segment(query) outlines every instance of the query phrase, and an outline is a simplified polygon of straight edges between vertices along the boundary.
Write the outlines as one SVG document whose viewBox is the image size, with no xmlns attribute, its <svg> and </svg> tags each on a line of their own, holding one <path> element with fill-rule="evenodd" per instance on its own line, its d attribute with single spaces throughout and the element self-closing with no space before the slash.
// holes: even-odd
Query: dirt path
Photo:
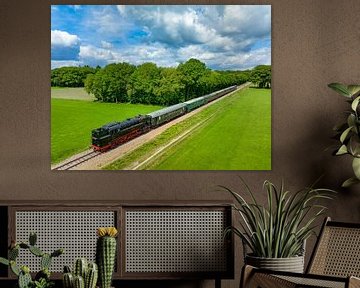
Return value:
<svg viewBox="0 0 360 288">
<path fill-rule="evenodd" d="M 236 90 L 197 109 L 174 120 L 132 140 L 118 147 L 100 155 L 90 160 L 70 169 L 71 170 L 98 170 L 120 158 L 124 155 L 134 150 L 142 145 L 147 142 L 153 139 L 162 133 L 167 129 L 172 126 L 196 114 L 205 109 L 209 106 L 235 93 L 244 88 L 248 87 L 251 83 L 245 83 Z M 71 157 L 78 157 L 80 154 Z M 134 169 L 134 167 L 129 167 L 129 169 Z M 182 135 L 187 133 L 188 131 L 182 134 Z M 68 161 L 69 159 L 65 160 Z"/>
</svg>

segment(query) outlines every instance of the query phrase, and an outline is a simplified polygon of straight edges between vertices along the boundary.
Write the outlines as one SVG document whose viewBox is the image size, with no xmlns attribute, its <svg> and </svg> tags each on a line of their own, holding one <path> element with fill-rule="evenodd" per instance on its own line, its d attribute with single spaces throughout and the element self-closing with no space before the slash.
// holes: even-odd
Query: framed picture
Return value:
<svg viewBox="0 0 360 288">
<path fill-rule="evenodd" d="M 51 5 L 51 170 L 271 170 L 271 5 Z"/>
</svg>

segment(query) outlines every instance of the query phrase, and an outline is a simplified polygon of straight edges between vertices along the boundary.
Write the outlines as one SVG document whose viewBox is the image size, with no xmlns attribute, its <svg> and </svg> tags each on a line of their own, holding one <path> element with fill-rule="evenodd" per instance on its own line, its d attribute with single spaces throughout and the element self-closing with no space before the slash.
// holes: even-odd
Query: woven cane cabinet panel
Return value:
<svg viewBox="0 0 360 288">
<path fill-rule="evenodd" d="M 125 209 L 124 216 L 124 256 L 123 263 L 125 275 L 148 275 L 203 274 L 224 275 L 228 273 L 231 266 L 231 258 L 228 244 L 224 239 L 224 230 L 229 224 L 230 217 L 225 209 L 197 209 L 187 208 L 181 209 L 175 207 L 152 209 L 146 208 L 138 209 L 134 208 Z"/>
<path fill-rule="evenodd" d="M 64 265 L 68 265 L 72 267 L 74 260 L 80 257 L 84 257 L 91 261 L 95 261 L 96 241 L 96 227 L 116 226 L 116 211 L 103 211 L 99 210 L 85 211 L 78 210 L 64 211 L 43 211 L 19 210 L 15 212 L 15 238 L 17 242 L 23 241 L 28 243 L 29 232 L 37 232 L 37 246 L 45 252 L 50 253 L 59 248 L 63 248 L 66 252 L 59 257 L 53 259 L 50 269 L 53 272 L 62 272 Z M 27 251 L 21 250 L 17 262 L 28 265 L 31 271 L 40 271 L 40 259 Z"/>
<path fill-rule="evenodd" d="M 131 204 L 110 203 L 93 205 L 86 203 L 78 206 L 72 203 L 47 206 L 40 202 L 39 204 L 10 206 L 8 210 L 8 223 L 9 229 L 6 246 L 13 240 L 28 242 L 29 233 L 35 231 L 38 236 L 38 246 L 45 252 L 50 253 L 59 248 L 64 248 L 65 253 L 59 257 L 54 259 L 50 270 L 54 272 L 53 277 L 60 278 L 64 265 L 72 266 L 75 259 L 81 256 L 95 261 L 96 233 L 96 227 L 115 226 L 119 230 L 115 279 L 209 279 L 234 278 L 233 237 L 224 241 L 223 236 L 224 229 L 231 225 L 232 214 L 230 205 L 220 204 L 191 204 L 173 203 L 169 205 L 141 203 Z M 29 264 L 31 271 L 38 271 L 40 259 L 25 251 L 21 253 L 18 259 L 20 263 Z M 8 277 L 13 277 L 12 273 L 8 271 Z"/>
</svg>

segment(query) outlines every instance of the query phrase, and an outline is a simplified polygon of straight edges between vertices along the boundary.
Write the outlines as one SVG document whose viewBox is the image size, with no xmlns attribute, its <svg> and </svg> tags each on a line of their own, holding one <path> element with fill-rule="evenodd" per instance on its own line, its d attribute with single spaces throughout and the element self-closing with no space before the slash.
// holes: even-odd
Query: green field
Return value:
<svg viewBox="0 0 360 288">
<path fill-rule="evenodd" d="M 143 148 L 137 150 L 104 169 L 123 169 L 129 166 L 131 162 L 140 162 L 153 153 L 159 145 L 163 145 L 171 139 L 183 132 L 203 119 L 213 115 L 206 123 L 197 129 L 188 137 L 171 147 L 153 161 L 139 169 L 166 170 L 271 170 L 271 90 L 250 88 L 241 91 L 214 104 L 203 111 L 179 124 L 174 126 L 150 143 L 145 144 Z"/>
<path fill-rule="evenodd" d="M 51 100 L 51 160 L 52 164 L 63 160 L 76 153 L 83 151 L 90 147 L 91 143 L 91 130 L 113 121 L 120 121 L 137 115 L 146 113 L 160 109 L 162 107 L 155 106 L 132 104 L 122 104 L 104 103 L 76 100 L 57 99 L 53 98 Z"/>
<path fill-rule="evenodd" d="M 96 100 L 94 96 L 89 94 L 81 87 L 77 88 L 57 87 L 51 87 L 51 98 L 65 99 L 80 100 L 92 101 Z"/>
</svg>

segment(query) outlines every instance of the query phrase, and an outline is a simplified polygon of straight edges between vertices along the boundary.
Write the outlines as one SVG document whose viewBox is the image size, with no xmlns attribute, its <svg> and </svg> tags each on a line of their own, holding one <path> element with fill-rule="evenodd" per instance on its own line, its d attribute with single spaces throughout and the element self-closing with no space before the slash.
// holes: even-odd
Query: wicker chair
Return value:
<svg viewBox="0 0 360 288">
<path fill-rule="evenodd" d="M 258 269 L 248 265 L 243 268 L 240 287 L 244 288 L 248 288 L 301 287 L 312 287 L 351 288 L 360 287 L 360 270 L 360 224 L 354 224 L 337 222 L 333 222 L 330 218 L 326 218 L 321 230 L 321 232 L 316 244 L 305 274 L 271 271 L 270 270 Z"/>
</svg>

